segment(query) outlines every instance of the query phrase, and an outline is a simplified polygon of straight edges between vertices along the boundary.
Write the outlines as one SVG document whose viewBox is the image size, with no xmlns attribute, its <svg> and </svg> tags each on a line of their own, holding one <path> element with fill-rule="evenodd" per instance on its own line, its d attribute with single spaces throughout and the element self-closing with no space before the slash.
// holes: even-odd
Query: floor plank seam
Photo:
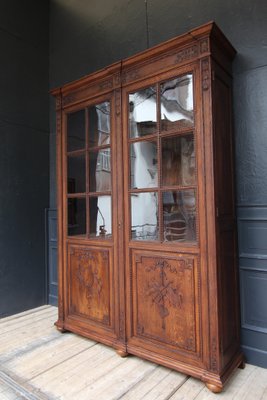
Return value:
<svg viewBox="0 0 267 400">
<path fill-rule="evenodd" d="M 6 373 L 0 370 L 0 380 L 19 395 L 22 396 L 23 399 L 28 400 L 52 400 L 51 396 L 49 398 L 42 393 L 41 392 L 39 396 L 37 393 L 32 393 L 36 390 L 33 387 L 33 392 L 30 391 L 20 384 Z"/>
<path fill-rule="evenodd" d="M 174 397 L 174 395 L 190 378 L 191 377 L 187 375 L 187 376 L 184 377 L 184 378 L 172 391 L 164 400 L 170 400 L 173 395 Z"/>
<path fill-rule="evenodd" d="M 0 356 L 0 362 L 5 363 L 12 361 L 12 359 L 16 358 L 21 357 L 34 350 L 40 348 L 40 339 L 36 339 L 35 341 L 31 342 L 27 345 L 24 346 L 24 348 L 20 348 L 10 352 L 2 356 Z M 43 346 L 44 343 L 45 344 L 51 343 L 60 339 L 61 337 L 56 335 L 56 331 L 50 335 L 46 337 L 43 337 L 41 341 Z"/>
<path fill-rule="evenodd" d="M 64 363 L 85 352 L 90 348 L 91 348 L 98 344 L 99 343 L 95 343 L 91 345 L 93 346 L 89 346 L 89 347 L 78 352 L 73 355 L 73 354 L 67 358 L 57 363 L 50 367 L 35 375 L 34 375 L 29 379 L 25 382 L 29 382 L 32 380 L 37 378 L 41 375 L 42 375 Z"/>
<path fill-rule="evenodd" d="M 144 376 L 140 377 L 140 379 L 136 382 L 134 383 L 130 386 L 120 395 L 114 400 L 119 400 L 123 399 L 124 396 L 133 389 L 137 386 L 159 367 L 159 366 L 156 365 L 154 369 L 147 371 L 147 372 Z M 155 386 L 152 387 L 154 387 L 158 384 L 156 383 L 155 382 Z M 149 393 L 150 389 L 147 393 Z"/>
</svg>

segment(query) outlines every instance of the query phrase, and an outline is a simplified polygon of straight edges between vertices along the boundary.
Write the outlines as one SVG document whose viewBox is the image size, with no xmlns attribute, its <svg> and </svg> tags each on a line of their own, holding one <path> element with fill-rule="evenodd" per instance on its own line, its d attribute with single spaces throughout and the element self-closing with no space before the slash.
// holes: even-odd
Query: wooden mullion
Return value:
<svg viewBox="0 0 267 400">
<path fill-rule="evenodd" d="M 160 136 L 163 138 L 167 137 L 180 136 L 190 135 L 190 134 L 194 135 L 195 128 L 193 126 L 182 130 L 174 130 L 164 131 L 160 133 Z"/>
<path fill-rule="evenodd" d="M 71 151 L 66 153 L 68 157 L 76 157 L 74 156 L 84 155 L 86 151 L 86 149 L 78 149 L 80 150 Z"/>
<path fill-rule="evenodd" d="M 167 191 L 180 191 L 191 190 L 195 190 L 197 189 L 197 185 L 184 186 L 180 185 L 174 185 L 172 186 L 165 186 L 161 187 L 160 191 L 162 192 Z"/>
<path fill-rule="evenodd" d="M 88 195 L 89 197 L 93 197 L 108 196 L 112 196 L 112 191 L 107 191 L 103 192 L 89 192 Z"/>
<path fill-rule="evenodd" d="M 161 139 L 160 135 L 161 131 L 161 104 L 160 89 L 160 85 L 158 82 L 157 87 L 157 113 L 158 135 L 157 139 L 158 163 L 158 215 L 159 237 L 159 241 L 163 241 L 163 212 L 162 197 L 161 193 L 162 177 L 162 158 L 161 143 Z"/>
<path fill-rule="evenodd" d="M 146 141 L 152 141 L 157 139 L 157 135 L 158 135 L 156 131 L 154 134 L 145 135 L 140 137 L 133 138 L 129 138 L 129 142 L 130 144 L 132 143 L 136 143 Z"/>
<path fill-rule="evenodd" d="M 89 144 L 89 121 L 88 108 L 86 108 L 85 111 L 85 135 L 86 155 L 86 203 L 86 233 L 87 237 L 89 237 L 90 231 L 90 222 L 89 203 L 88 193 L 89 191 L 89 180 L 90 176 L 89 171 L 89 154 L 88 150 Z"/>
<path fill-rule="evenodd" d="M 91 152 L 96 152 L 98 151 L 107 149 L 111 147 L 111 137 L 110 139 L 110 143 L 108 144 L 96 146 L 88 147 L 88 150 Z"/>
<path fill-rule="evenodd" d="M 81 198 L 81 199 L 86 197 L 86 193 L 71 193 L 67 194 L 67 196 L 68 200 L 70 198 Z"/>
</svg>

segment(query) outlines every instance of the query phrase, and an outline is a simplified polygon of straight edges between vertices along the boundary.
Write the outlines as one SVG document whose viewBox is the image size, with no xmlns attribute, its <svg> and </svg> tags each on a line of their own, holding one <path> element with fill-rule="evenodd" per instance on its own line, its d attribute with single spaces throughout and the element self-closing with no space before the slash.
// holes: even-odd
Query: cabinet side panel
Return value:
<svg viewBox="0 0 267 400">
<path fill-rule="evenodd" d="M 233 155 L 231 103 L 231 80 L 229 76 L 221 70 L 218 66 L 214 66 L 213 101 L 214 123 L 214 140 L 215 186 L 216 223 L 217 243 L 218 284 L 219 296 L 219 329 L 220 333 L 221 369 L 223 369 L 231 360 L 234 355 L 238 350 L 239 334 L 239 320 L 238 283 L 236 255 L 236 239 L 234 185 L 233 175 L 234 177 Z"/>
</svg>

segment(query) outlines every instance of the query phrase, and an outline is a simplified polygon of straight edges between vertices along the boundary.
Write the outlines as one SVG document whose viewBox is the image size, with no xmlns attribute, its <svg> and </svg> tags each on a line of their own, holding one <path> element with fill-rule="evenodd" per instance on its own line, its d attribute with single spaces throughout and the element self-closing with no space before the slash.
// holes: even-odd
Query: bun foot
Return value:
<svg viewBox="0 0 267 400">
<path fill-rule="evenodd" d="M 126 351 L 122 350 L 117 350 L 117 354 L 121 357 L 123 358 L 128 356 L 128 353 Z"/>
<path fill-rule="evenodd" d="M 220 393 L 222 391 L 222 387 L 220 386 L 215 385 L 217 384 L 207 383 L 206 382 L 206 386 L 211 392 L 216 393 Z"/>
<path fill-rule="evenodd" d="M 246 364 L 245 365 L 245 361 L 242 361 L 239 366 L 238 368 L 243 369 L 244 369 Z"/>
<path fill-rule="evenodd" d="M 59 332 L 64 333 L 68 331 L 65 329 L 64 328 L 58 321 L 54 323 L 54 324 Z"/>
</svg>

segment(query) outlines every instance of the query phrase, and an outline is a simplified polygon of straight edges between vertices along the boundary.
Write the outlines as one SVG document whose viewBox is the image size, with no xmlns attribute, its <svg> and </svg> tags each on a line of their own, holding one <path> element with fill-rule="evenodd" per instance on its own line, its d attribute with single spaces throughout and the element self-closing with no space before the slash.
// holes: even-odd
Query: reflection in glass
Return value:
<svg viewBox="0 0 267 400">
<path fill-rule="evenodd" d="M 85 171 L 86 173 L 85 164 L 85 155 L 81 155 L 79 156 L 72 156 L 68 157 L 68 193 L 84 193 L 86 189 L 85 182 Z"/>
<path fill-rule="evenodd" d="M 68 114 L 67 117 L 67 150 L 68 152 L 86 148 L 85 147 L 85 110 L 81 110 L 76 112 Z"/>
<path fill-rule="evenodd" d="M 85 198 L 79 199 L 81 198 L 69 198 L 68 201 L 68 235 L 70 236 L 81 235 L 85 235 L 86 233 L 86 202 Z"/>
<path fill-rule="evenodd" d="M 157 146 L 156 142 L 141 141 L 130 145 L 131 167 L 131 188 L 143 188 L 156 187 L 157 185 L 158 174 L 157 167 Z"/>
<path fill-rule="evenodd" d="M 112 229 L 112 221 L 111 200 L 111 196 L 100 196 L 96 197 L 90 197 L 89 200 L 90 227 L 90 237 L 97 237 L 106 239 L 111 237 Z"/>
<path fill-rule="evenodd" d="M 183 191 L 169 191 L 163 192 L 163 217 L 164 237 L 164 241 L 185 241 L 196 242 L 196 199 L 194 190 L 185 190 Z"/>
<path fill-rule="evenodd" d="M 195 162 L 194 139 L 193 134 L 182 136 L 174 136 L 162 139 L 162 186 L 181 185 L 183 186 L 195 184 Z"/>
<path fill-rule="evenodd" d="M 111 156 L 110 149 L 109 148 L 101 150 L 94 152 L 89 152 L 89 163 L 90 184 L 89 192 L 102 192 L 111 190 Z"/>
<path fill-rule="evenodd" d="M 89 146 L 93 147 L 94 146 L 98 146 L 105 145 L 110 143 L 110 102 L 107 101 L 100 104 L 89 107 L 88 111 L 89 119 Z"/>
<path fill-rule="evenodd" d="M 129 130 L 131 138 L 144 136 L 146 135 L 155 133 L 157 126 L 156 98 L 156 87 L 152 86 L 129 95 Z"/>
<path fill-rule="evenodd" d="M 131 195 L 131 238 L 134 240 L 158 240 L 158 196 L 156 192 L 151 192 L 147 193 L 140 193 Z"/>
<path fill-rule="evenodd" d="M 193 85 L 192 74 L 188 75 L 185 75 L 173 80 L 161 84 L 161 129 L 165 131 L 172 129 L 180 130 L 192 126 L 194 118 L 193 111 Z"/>
</svg>

